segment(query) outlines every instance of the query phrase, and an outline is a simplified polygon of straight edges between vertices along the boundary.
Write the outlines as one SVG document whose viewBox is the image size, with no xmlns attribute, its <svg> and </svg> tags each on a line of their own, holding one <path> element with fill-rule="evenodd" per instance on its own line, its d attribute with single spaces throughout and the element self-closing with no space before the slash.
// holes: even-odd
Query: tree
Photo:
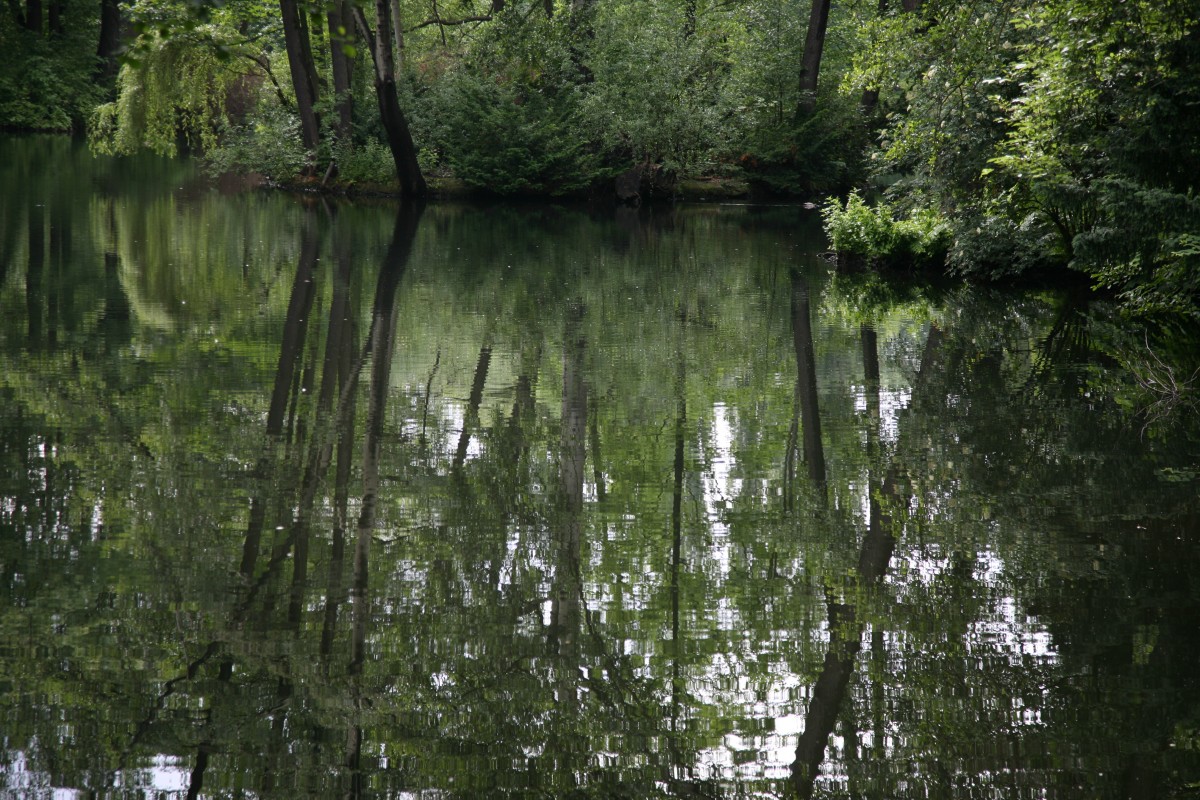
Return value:
<svg viewBox="0 0 1200 800">
<path fill-rule="evenodd" d="M 404 194 L 411 197 L 423 197 L 427 191 L 427 185 L 419 164 L 416 150 L 406 117 L 398 101 L 391 41 L 393 26 L 399 25 L 399 20 L 393 20 L 388 0 L 375 0 L 376 29 L 373 33 L 361 7 L 354 6 L 353 13 L 361 34 L 368 45 L 374 69 L 374 84 L 380 116 L 386 133 L 388 147 L 391 153 L 399 183 Z"/>
<path fill-rule="evenodd" d="M 301 125 L 302 140 L 311 157 L 315 158 L 320 141 L 320 122 L 316 109 L 319 99 L 319 82 L 313 58 L 306 17 L 299 7 L 298 0 L 279 0 L 287 57 Z"/>
<path fill-rule="evenodd" d="M 808 26 L 801 62 L 799 77 L 799 99 L 796 116 L 801 117 L 811 113 L 816 105 L 819 74 L 829 18 L 831 0 L 812 0 Z"/>
</svg>

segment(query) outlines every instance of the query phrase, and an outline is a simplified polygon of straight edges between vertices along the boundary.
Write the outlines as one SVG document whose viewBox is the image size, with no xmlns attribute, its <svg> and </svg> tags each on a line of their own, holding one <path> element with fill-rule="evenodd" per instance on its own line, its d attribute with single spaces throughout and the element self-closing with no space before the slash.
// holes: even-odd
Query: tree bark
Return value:
<svg viewBox="0 0 1200 800">
<path fill-rule="evenodd" d="M 100 27 L 97 50 L 98 63 L 95 75 L 96 79 L 107 86 L 115 79 L 119 68 L 118 56 L 120 51 L 120 37 L 122 20 L 119 0 L 101 0 L 100 17 Z"/>
<path fill-rule="evenodd" d="M 800 96 L 797 109 L 797 116 L 802 117 L 812 112 L 816 104 L 819 72 L 828 22 L 831 0 L 813 0 L 803 54 L 799 79 Z"/>
<path fill-rule="evenodd" d="M 296 97 L 298 112 L 300 116 L 302 141 L 306 149 L 314 156 L 320 141 L 320 122 L 315 107 L 318 100 L 317 83 L 307 33 L 307 26 L 296 0 L 280 0 L 286 52 L 288 57 L 290 73 Z"/>
<path fill-rule="evenodd" d="M 391 26 L 394 62 L 394 70 L 396 74 L 402 74 L 404 66 L 404 54 L 405 48 L 403 27 L 401 23 L 401 18 L 400 0 L 390 0 Z"/>
<path fill-rule="evenodd" d="M 492 352 L 490 333 L 485 335 L 479 353 L 462 428 L 453 461 L 453 468 L 457 470 L 464 465 L 472 433 L 479 424 L 479 412 L 481 404 Z"/>
<path fill-rule="evenodd" d="M 402 194 L 411 197 L 423 197 L 427 192 L 427 185 L 418 163 L 416 150 L 407 121 L 399 104 L 396 90 L 395 75 L 388 37 L 388 30 L 392 24 L 388 0 L 376 0 L 375 5 L 377 24 L 377 30 L 373 33 L 361 8 L 355 6 L 353 12 L 364 39 L 368 42 L 374 66 L 374 83 L 382 121 L 384 125 Z"/>
<path fill-rule="evenodd" d="M 279 437 L 283 432 L 290 391 L 306 340 L 308 324 L 314 298 L 313 275 L 318 256 L 319 243 L 310 220 L 306 219 L 302 231 L 300 258 L 289 301 L 272 399 L 269 407 L 266 427 L 268 435 Z"/>
<path fill-rule="evenodd" d="M 353 30 L 354 24 L 346 0 L 337 0 L 329 6 L 327 14 L 335 109 L 337 113 L 336 135 L 339 141 L 347 141 L 351 137 L 353 104 L 350 94 L 353 74 L 353 60 L 346 55 L 345 47 L 353 45 L 355 38 Z"/>
</svg>

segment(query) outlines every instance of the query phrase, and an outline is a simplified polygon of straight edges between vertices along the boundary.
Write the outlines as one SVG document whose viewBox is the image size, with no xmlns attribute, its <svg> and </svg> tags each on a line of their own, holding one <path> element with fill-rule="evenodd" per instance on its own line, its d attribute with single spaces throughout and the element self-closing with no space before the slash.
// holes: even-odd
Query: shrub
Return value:
<svg viewBox="0 0 1200 800">
<path fill-rule="evenodd" d="M 746 137 L 745 150 L 738 163 L 752 180 L 775 192 L 805 196 L 810 196 L 842 191 L 862 179 L 864 171 L 862 153 L 867 143 L 866 132 L 856 107 L 836 98 L 818 106 L 814 113 L 800 120 L 789 120 L 776 124 L 757 127 Z"/>
<path fill-rule="evenodd" d="M 847 199 L 844 205 L 835 198 L 830 198 L 822 211 L 826 232 L 835 251 L 841 255 L 894 264 L 923 265 L 944 261 L 950 239 L 950 228 L 941 216 L 929 209 L 917 209 L 906 219 L 896 219 L 893 208 L 883 200 L 871 206 L 855 191 Z"/>
<path fill-rule="evenodd" d="M 564 194 L 586 187 L 602 175 L 600 157 L 590 141 L 567 91 L 553 96 L 512 84 L 501 84 L 489 78 L 457 73 L 442 81 L 432 105 L 440 123 L 434 132 L 440 150 L 457 176 L 471 186 L 499 194 L 541 193 Z"/>
<path fill-rule="evenodd" d="M 396 178 L 395 164 L 389 147 L 377 139 L 369 139 L 361 144 L 355 145 L 349 142 L 340 142 L 334 145 L 333 149 L 338 168 L 338 176 L 341 181 L 352 184 L 362 183 L 375 184 L 386 184 L 395 182 Z"/>
<path fill-rule="evenodd" d="M 206 160 L 210 171 L 216 174 L 228 171 L 237 172 L 258 172 L 273 180 L 287 180 L 300 174 L 308 164 L 308 156 L 301 141 L 298 118 L 293 112 L 280 106 L 274 98 L 265 93 L 243 124 L 226 128 L 219 144 L 209 151 Z"/>
</svg>

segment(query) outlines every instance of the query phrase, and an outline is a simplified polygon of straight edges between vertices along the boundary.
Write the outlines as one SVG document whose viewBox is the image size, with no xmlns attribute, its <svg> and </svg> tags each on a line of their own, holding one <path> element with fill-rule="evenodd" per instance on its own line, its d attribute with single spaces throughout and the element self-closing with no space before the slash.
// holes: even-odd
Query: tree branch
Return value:
<svg viewBox="0 0 1200 800">
<path fill-rule="evenodd" d="M 286 109 L 291 109 L 291 104 L 281 86 L 273 74 L 266 56 L 243 52 L 242 55 L 253 62 L 261 68 L 274 87 L 282 107 Z"/>
<path fill-rule="evenodd" d="M 470 16 L 458 19 L 445 20 L 438 17 L 431 18 L 409 28 L 404 32 L 412 32 L 422 28 L 434 25 L 443 26 L 453 26 L 466 24 L 476 22 L 485 22 L 493 20 L 491 13 L 486 15 Z"/>
</svg>

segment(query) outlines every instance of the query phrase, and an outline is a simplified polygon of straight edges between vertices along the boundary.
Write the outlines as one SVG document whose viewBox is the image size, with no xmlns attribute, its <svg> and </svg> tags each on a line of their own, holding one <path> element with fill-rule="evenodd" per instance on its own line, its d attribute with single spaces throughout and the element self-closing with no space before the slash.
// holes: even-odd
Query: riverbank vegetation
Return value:
<svg viewBox="0 0 1200 800">
<path fill-rule="evenodd" d="M 829 0 L 403 0 L 303 2 L 299 0 L 102 0 L 98 3 L 10 0 L 0 31 L 18 55 L 0 67 L 0 120 L 15 128 L 86 130 L 97 151 L 198 154 L 215 170 L 261 173 L 276 182 L 313 187 L 354 187 L 416 195 L 450 183 L 500 195 L 606 194 L 627 201 L 674 195 L 683 181 L 702 176 L 733 182 L 758 195 L 886 197 L 873 211 L 854 197 L 826 213 L 830 222 L 888 218 L 892 229 L 858 255 L 877 261 L 918 258 L 958 274 L 998 280 L 1033 271 L 1075 270 L 1122 299 L 1128 311 L 1171 325 L 1200 323 L 1200 209 L 1194 191 L 1200 168 L 1200 78 L 1190 66 L 1200 55 L 1200 16 L 1196 0 L 1053 0 L 833 2 Z"/>
</svg>

